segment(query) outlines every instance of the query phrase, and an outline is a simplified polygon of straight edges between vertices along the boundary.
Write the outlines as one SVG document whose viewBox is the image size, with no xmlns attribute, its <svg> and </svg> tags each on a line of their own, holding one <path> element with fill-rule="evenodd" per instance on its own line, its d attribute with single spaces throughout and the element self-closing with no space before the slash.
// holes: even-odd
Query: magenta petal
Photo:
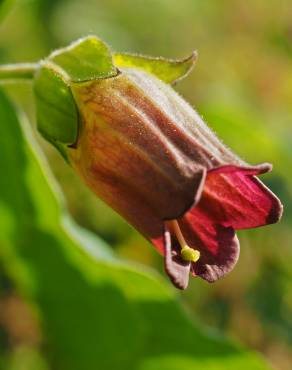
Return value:
<svg viewBox="0 0 292 370">
<path fill-rule="evenodd" d="M 216 239 L 217 244 L 217 248 L 212 249 L 217 252 L 213 254 L 209 249 L 207 253 L 206 250 L 200 255 L 202 256 L 197 263 L 192 265 L 192 271 L 193 275 L 197 275 L 209 282 L 214 282 L 216 281 L 231 271 L 234 267 L 238 260 L 240 251 L 240 247 L 238 239 L 233 229 L 231 228 L 225 228 L 217 224 L 215 228 L 217 234 Z"/>
<path fill-rule="evenodd" d="M 160 239 L 152 242 L 162 251 L 162 242 L 165 258 L 165 269 L 175 286 L 185 290 L 188 283 L 188 275 L 191 270 L 193 275 L 197 275 L 210 282 L 214 282 L 232 270 L 238 260 L 240 248 L 235 229 L 255 227 L 278 221 L 282 212 L 282 205 L 278 199 L 255 175 L 271 171 L 271 165 L 263 164 L 254 167 L 229 165 L 223 166 L 209 171 L 206 178 L 201 198 L 197 204 L 177 220 L 188 245 L 201 252 L 200 259 L 195 263 L 184 262 L 180 256 L 180 247 L 176 238 L 166 229 L 164 235 L 164 240 Z"/>
<path fill-rule="evenodd" d="M 212 215 L 205 213 L 203 209 L 195 207 L 178 222 L 189 246 L 199 250 L 201 252 L 201 256 L 198 262 L 192 264 L 191 270 L 193 275 L 197 275 L 210 282 L 214 282 L 232 270 L 238 260 L 240 247 L 239 242 L 232 227 L 224 227 L 212 219 Z"/>
<path fill-rule="evenodd" d="M 241 229 L 252 228 L 276 222 L 280 219 L 282 212 L 282 206 L 278 198 L 257 178 L 253 175 L 269 170 L 268 164 L 252 168 L 248 168 L 232 166 L 225 166 L 208 173 L 203 193 L 200 201 L 198 207 L 204 210 L 204 212 L 209 214 L 211 218 L 226 227 L 231 227 L 235 229 Z"/>
<path fill-rule="evenodd" d="M 232 173 L 240 171 L 242 174 L 249 175 L 257 175 L 264 174 L 268 172 L 271 172 L 273 167 L 272 164 L 268 163 L 263 163 L 256 165 L 252 166 L 248 165 L 243 166 L 235 165 L 225 165 L 218 167 L 212 169 L 208 171 L 208 174 L 220 173 L 223 174 Z"/>
<path fill-rule="evenodd" d="M 180 289 L 186 289 L 188 285 L 189 280 L 189 276 L 191 265 L 191 263 L 183 260 L 180 256 L 180 250 L 181 248 L 177 242 L 176 238 L 172 237 L 170 233 L 166 226 L 164 234 L 164 252 L 165 270 L 168 275 L 175 286 Z"/>
<path fill-rule="evenodd" d="M 278 221 L 282 212 L 282 205 L 276 196 L 259 180 L 253 175 L 266 172 L 272 168 L 268 163 L 253 167 L 241 167 L 232 165 L 224 166 L 208 172 L 202 196 L 198 204 L 189 211 L 178 221 L 189 246 L 201 251 L 201 257 L 198 262 L 192 265 L 192 272 L 211 282 L 216 280 L 233 269 L 239 255 L 239 243 L 235 233 L 235 229 L 253 228 Z"/>
</svg>

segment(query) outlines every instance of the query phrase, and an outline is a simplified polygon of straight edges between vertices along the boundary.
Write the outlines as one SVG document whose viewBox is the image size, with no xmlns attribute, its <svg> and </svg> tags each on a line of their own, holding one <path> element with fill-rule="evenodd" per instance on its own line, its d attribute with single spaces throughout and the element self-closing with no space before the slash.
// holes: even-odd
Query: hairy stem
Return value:
<svg viewBox="0 0 292 370">
<path fill-rule="evenodd" d="M 27 63 L 24 63 L 20 64 L 14 64 L 4 65 L 0 66 L 0 83 L 5 81 L 6 82 L 13 82 L 19 80 L 29 80 L 33 79 L 34 75 L 35 72 L 38 66 L 38 64 Z"/>
</svg>

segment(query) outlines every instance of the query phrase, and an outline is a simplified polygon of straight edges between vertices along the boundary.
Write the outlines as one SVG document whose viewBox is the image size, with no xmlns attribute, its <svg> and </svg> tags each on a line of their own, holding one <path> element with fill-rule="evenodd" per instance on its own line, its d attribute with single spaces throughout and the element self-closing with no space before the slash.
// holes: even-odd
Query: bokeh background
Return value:
<svg viewBox="0 0 292 370">
<path fill-rule="evenodd" d="M 279 196 L 285 206 L 284 216 L 280 224 L 239 233 L 241 244 L 241 256 L 238 264 L 232 273 L 214 285 L 192 278 L 189 289 L 181 294 L 180 298 L 188 311 L 203 323 L 232 337 L 249 347 L 259 351 L 278 369 L 292 369 L 292 158 L 292 0 L 223 0 L 219 1 L 189 0 L 20 0 L 11 3 L 0 26 L 0 63 L 36 62 L 56 48 L 66 45 L 76 38 L 92 33 L 104 39 L 115 51 L 127 51 L 165 57 L 185 57 L 194 49 L 198 50 L 199 58 L 192 73 L 176 86 L 177 90 L 194 106 L 224 142 L 248 162 L 254 164 L 266 161 L 273 163 L 274 171 L 263 177 L 264 182 Z M 115 213 L 92 195 L 64 162 L 57 152 L 36 135 L 37 139 L 48 157 L 52 169 L 63 190 L 69 210 L 77 222 L 100 236 L 111 246 L 120 257 L 147 265 L 163 272 L 162 261 L 155 251 L 143 238 Z M 39 329 L 24 299 L 9 293 L 9 277 L 0 275 L 0 354 L 13 357 L 13 370 L 24 370 L 21 349 L 29 344 L 30 348 L 39 346 Z M 27 114 L 32 124 L 35 125 L 33 97 L 30 84 L 5 87 L 8 93 Z"/>
</svg>

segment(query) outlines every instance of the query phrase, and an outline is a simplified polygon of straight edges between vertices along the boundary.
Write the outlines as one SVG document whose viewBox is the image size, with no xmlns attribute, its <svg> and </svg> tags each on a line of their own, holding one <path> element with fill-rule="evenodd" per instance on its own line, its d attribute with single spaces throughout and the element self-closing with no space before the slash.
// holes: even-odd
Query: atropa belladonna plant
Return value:
<svg viewBox="0 0 292 370">
<path fill-rule="evenodd" d="M 266 163 L 254 166 L 248 165 L 222 144 L 200 117 L 170 86 L 189 72 L 196 58 L 195 52 L 185 60 L 170 60 L 127 54 L 115 54 L 98 38 L 89 36 L 53 53 L 39 64 L 1 67 L 0 78 L 33 78 L 37 115 L 38 128 L 44 137 L 54 145 L 90 188 L 103 200 L 121 215 L 150 241 L 164 257 L 166 271 L 175 286 L 182 289 L 187 287 L 190 273 L 212 283 L 230 271 L 237 262 L 239 254 L 239 243 L 234 230 L 256 227 L 277 222 L 281 218 L 282 208 L 280 201 L 256 176 L 271 170 L 272 166 Z"/>
</svg>

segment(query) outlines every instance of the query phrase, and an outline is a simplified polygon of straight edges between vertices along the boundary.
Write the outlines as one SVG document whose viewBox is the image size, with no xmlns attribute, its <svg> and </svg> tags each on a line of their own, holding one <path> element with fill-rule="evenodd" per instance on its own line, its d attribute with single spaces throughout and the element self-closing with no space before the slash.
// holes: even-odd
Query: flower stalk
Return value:
<svg viewBox="0 0 292 370">
<path fill-rule="evenodd" d="M 1 65 L 0 68 L 0 82 L 12 82 L 20 80 L 32 80 L 37 69 L 39 65 L 38 64 L 30 63 L 22 63 L 18 64 L 13 64 Z"/>
</svg>

